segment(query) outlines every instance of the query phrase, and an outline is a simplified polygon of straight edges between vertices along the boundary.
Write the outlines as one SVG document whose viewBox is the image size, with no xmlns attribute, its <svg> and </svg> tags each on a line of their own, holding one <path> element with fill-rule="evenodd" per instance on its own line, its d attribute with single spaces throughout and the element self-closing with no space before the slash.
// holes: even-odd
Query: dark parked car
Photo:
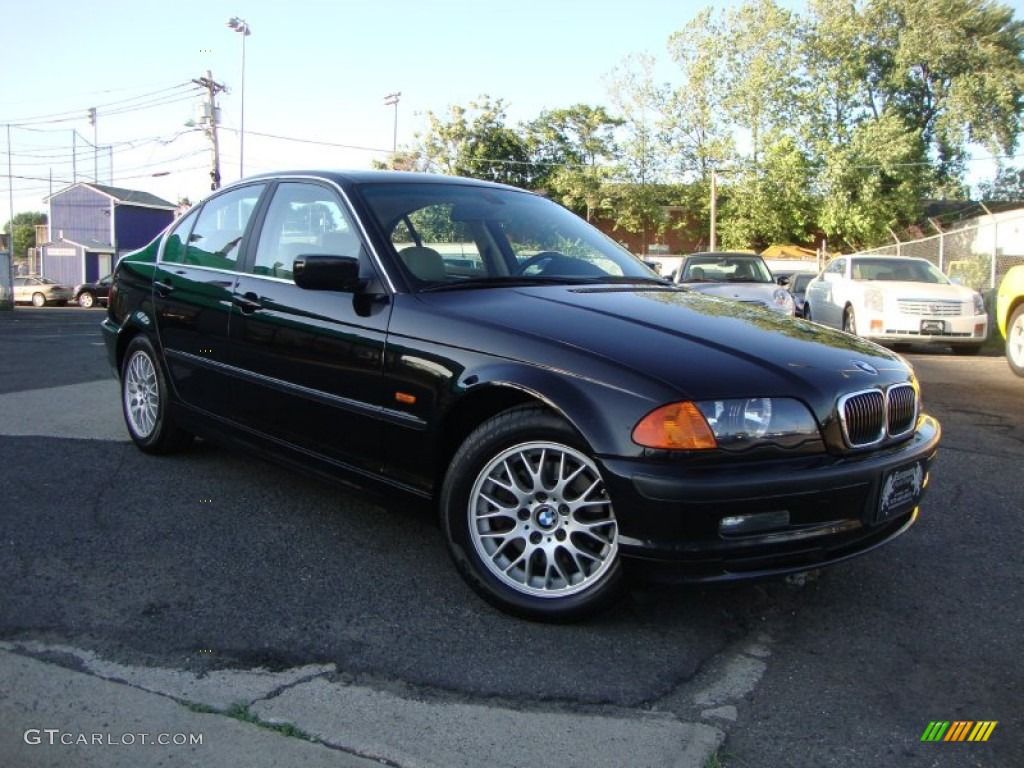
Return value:
<svg viewBox="0 0 1024 768">
<path fill-rule="evenodd" d="M 109 288 L 111 283 L 112 275 L 108 274 L 97 281 L 93 283 L 84 283 L 76 286 L 74 290 L 74 300 L 81 306 L 85 308 L 90 308 L 97 304 L 104 305 L 107 303 Z"/>
<path fill-rule="evenodd" d="M 816 277 L 818 273 L 810 271 L 800 271 L 786 275 L 783 282 L 782 276 L 778 276 L 779 282 L 789 291 L 793 298 L 796 317 L 805 317 L 806 290 L 809 283 Z"/>
<path fill-rule="evenodd" d="M 915 374 L 899 356 L 869 342 L 764 309 L 708 296 L 668 282 L 579 218 L 543 197 L 496 184 L 443 176 L 380 172 L 300 172 L 253 177 L 216 192 L 149 245 L 118 263 L 103 329 L 110 361 L 120 378 L 123 408 L 131 438 L 143 452 L 163 453 L 184 447 L 195 433 L 253 448 L 263 455 L 346 483 L 433 501 L 452 557 L 469 584 L 493 604 L 516 615 L 553 620 L 573 619 L 607 607 L 622 591 L 629 563 L 662 578 L 717 581 L 790 573 L 841 561 L 891 540 L 913 524 L 941 434 L 938 424 L 921 411 Z"/>
</svg>

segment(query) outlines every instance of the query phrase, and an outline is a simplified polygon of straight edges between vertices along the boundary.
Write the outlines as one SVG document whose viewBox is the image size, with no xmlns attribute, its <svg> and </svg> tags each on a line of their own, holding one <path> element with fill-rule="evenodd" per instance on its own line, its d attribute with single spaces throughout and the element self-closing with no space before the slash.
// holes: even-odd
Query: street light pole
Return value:
<svg viewBox="0 0 1024 768">
<path fill-rule="evenodd" d="M 251 30 L 248 24 L 245 20 L 238 17 L 232 17 L 227 21 L 227 26 L 237 32 L 242 36 L 242 58 L 241 81 L 241 108 L 240 131 L 240 149 L 239 172 L 240 177 L 244 177 L 244 153 L 245 109 L 245 73 L 246 51 L 246 38 L 251 34 Z"/>
<path fill-rule="evenodd" d="M 394 119 L 393 142 L 393 154 L 397 152 L 397 127 L 398 105 L 401 94 L 401 92 L 395 92 L 384 96 L 384 104 L 387 106 L 394 105 Z"/>
<path fill-rule="evenodd" d="M 717 213 L 717 172 L 712 168 L 710 182 L 710 223 L 709 252 L 716 252 L 716 235 Z"/>
</svg>

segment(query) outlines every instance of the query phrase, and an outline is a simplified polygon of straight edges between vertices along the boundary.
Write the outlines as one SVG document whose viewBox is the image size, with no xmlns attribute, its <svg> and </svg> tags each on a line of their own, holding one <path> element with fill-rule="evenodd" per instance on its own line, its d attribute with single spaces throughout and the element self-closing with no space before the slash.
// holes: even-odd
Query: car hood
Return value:
<svg viewBox="0 0 1024 768">
<path fill-rule="evenodd" d="M 410 335 L 567 371 L 599 380 L 620 382 L 631 375 L 654 382 L 682 397 L 802 396 L 831 403 L 837 392 L 912 378 L 909 367 L 898 355 L 865 340 L 761 308 L 676 288 L 661 286 L 546 286 L 446 292 L 416 296 L 432 309 L 424 313 L 396 313 L 397 327 Z"/>
<path fill-rule="evenodd" d="M 976 291 L 964 286 L 953 284 L 926 283 L 915 281 L 871 281 L 865 284 L 871 288 L 880 289 L 890 296 L 901 299 L 924 300 L 951 300 L 971 302 Z"/>
</svg>

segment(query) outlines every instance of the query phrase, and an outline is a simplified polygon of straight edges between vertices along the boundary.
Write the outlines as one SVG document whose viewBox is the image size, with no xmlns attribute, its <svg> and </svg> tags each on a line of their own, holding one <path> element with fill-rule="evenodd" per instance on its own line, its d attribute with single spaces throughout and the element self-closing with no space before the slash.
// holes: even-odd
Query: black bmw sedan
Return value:
<svg viewBox="0 0 1024 768">
<path fill-rule="evenodd" d="M 133 442 L 156 455 L 185 447 L 194 435 L 238 444 L 279 461 L 352 485 L 427 499 L 437 506 L 442 531 L 456 566 L 479 594 L 506 612 L 535 619 L 570 620 L 604 609 L 622 592 L 631 567 L 678 581 L 717 581 L 791 573 L 844 560 L 897 537 L 914 522 L 941 434 L 938 423 L 923 413 L 915 374 L 900 356 L 847 334 L 671 284 L 578 217 L 539 195 L 476 180 L 408 173 L 307 171 L 255 176 L 218 191 L 116 267 L 103 331 L 110 361 L 120 380 L 124 415 Z"/>
</svg>

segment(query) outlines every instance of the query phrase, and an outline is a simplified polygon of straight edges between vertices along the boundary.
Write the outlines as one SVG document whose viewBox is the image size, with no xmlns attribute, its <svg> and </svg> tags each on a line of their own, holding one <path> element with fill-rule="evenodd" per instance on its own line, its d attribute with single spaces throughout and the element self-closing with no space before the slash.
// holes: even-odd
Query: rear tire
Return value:
<svg viewBox="0 0 1024 768">
<path fill-rule="evenodd" d="M 46 303 L 46 299 L 44 294 L 40 293 L 34 293 L 31 298 L 31 302 L 34 307 L 43 307 Z"/>
<path fill-rule="evenodd" d="M 575 620 L 599 613 L 613 604 L 623 594 L 624 576 L 618 552 L 618 526 L 600 471 L 580 436 L 562 419 L 541 407 L 525 406 L 496 415 L 473 431 L 455 454 L 443 485 L 440 500 L 441 525 L 452 557 L 464 578 L 477 593 L 504 612 L 529 619 L 554 622 Z"/>
<path fill-rule="evenodd" d="M 78 297 L 78 304 L 84 308 L 90 308 L 94 306 L 96 300 L 94 295 L 90 291 L 85 291 Z"/>
<path fill-rule="evenodd" d="M 167 382 L 152 344 L 146 337 L 140 335 L 131 340 L 125 353 L 121 374 L 122 408 L 129 435 L 138 448 L 147 453 L 164 454 L 179 451 L 190 443 L 193 436 L 176 425 L 172 413 Z"/>
</svg>

